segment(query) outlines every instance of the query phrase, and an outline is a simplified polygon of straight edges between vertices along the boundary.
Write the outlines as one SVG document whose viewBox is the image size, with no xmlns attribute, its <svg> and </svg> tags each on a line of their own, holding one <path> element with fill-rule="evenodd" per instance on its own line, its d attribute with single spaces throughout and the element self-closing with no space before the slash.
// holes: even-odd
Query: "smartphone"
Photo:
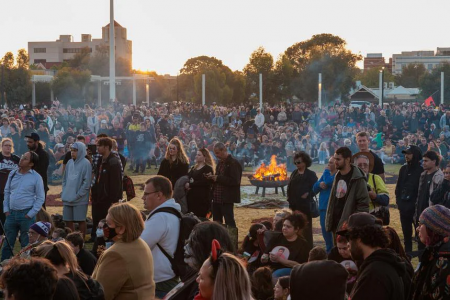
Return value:
<svg viewBox="0 0 450 300">
<path fill-rule="evenodd" d="M 88 147 L 88 151 L 89 149 L 92 155 L 98 154 L 97 153 L 97 146 L 95 145 L 89 144 Z"/>
</svg>

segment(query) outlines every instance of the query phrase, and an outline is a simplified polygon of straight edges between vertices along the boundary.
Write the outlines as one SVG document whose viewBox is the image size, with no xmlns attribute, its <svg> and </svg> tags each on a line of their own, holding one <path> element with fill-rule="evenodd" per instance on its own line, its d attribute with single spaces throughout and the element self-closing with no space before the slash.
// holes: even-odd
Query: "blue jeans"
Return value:
<svg viewBox="0 0 450 300">
<path fill-rule="evenodd" d="M 326 229 L 325 225 L 326 215 L 326 210 L 320 210 L 320 223 L 323 237 L 325 241 L 327 254 L 328 252 L 329 254 L 333 246 L 333 239 L 332 232 L 327 232 Z"/>
<path fill-rule="evenodd" d="M 5 233 L 7 240 L 3 245 L 2 254 L 1 260 L 10 259 L 13 255 L 13 250 L 16 239 L 20 230 L 20 235 L 19 239 L 22 248 L 28 245 L 29 241 L 28 232 L 31 225 L 35 223 L 35 217 L 29 219 L 24 216 L 29 212 L 30 209 L 20 210 L 11 210 L 9 215 L 7 217 L 4 225 L 5 229 Z M 9 246 L 8 241 L 10 244 Z"/>
</svg>

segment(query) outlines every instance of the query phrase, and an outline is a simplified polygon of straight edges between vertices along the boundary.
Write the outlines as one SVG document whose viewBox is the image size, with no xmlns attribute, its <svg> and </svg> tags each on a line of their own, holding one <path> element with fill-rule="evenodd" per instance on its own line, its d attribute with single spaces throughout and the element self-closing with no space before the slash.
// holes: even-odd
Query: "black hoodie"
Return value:
<svg viewBox="0 0 450 300">
<path fill-rule="evenodd" d="M 356 282 L 350 295 L 349 300 L 399 300 L 408 299 L 413 274 L 412 269 L 408 267 L 406 263 L 391 249 L 381 249 L 375 251 L 363 261 L 359 269 Z"/>
<path fill-rule="evenodd" d="M 412 161 L 405 163 L 400 169 L 396 187 L 395 192 L 396 200 L 399 210 L 413 214 L 414 214 L 418 192 L 419 183 L 421 174 L 424 171 L 420 163 L 422 159 L 422 153 L 419 147 L 411 145 L 407 148 L 412 152 L 413 156 Z"/>
</svg>

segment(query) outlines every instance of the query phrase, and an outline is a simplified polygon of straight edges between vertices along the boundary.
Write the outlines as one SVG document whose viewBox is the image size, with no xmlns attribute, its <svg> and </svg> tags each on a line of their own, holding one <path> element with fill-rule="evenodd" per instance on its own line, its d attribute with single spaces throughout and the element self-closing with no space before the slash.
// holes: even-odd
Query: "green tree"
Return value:
<svg viewBox="0 0 450 300">
<path fill-rule="evenodd" d="M 277 88 L 273 86 L 274 80 L 274 60 L 272 55 L 266 51 L 263 47 L 259 47 L 250 56 L 248 64 L 244 67 L 243 72 L 245 74 L 247 83 L 246 88 L 246 94 L 248 98 L 255 95 L 259 95 L 259 74 L 262 74 L 263 80 L 263 98 L 272 103 L 275 99 L 275 95 L 274 91 Z"/>
<path fill-rule="evenodd" d="M 7 69 L 13 69 L 14 67 L 14 56 L 12 52 L 7 52 L 0 61 L 3 66 Z"/>
<path fill-rule="evenodd" d="M 54 79 L 51 85 L 55 95 L 59 100 L 67 104 L 71 103 L 74 107 L 75 104 L 80 105 L 84 104 L 85 96 L 85 90 L 87 85 L 90 81 L 91 72 L 88 70 L 79 70 L 68 68 L 64 68 L 59 71 L 57 75 Z"/>
<path fill-rule="evenodd" d="M 276 91 L 275 95 L 283 100 L 291 99 L 293 95 L 291 87 L 294 76 L 294 68 L 291 62 L 285 54 L 279 56 L 279 57 L 275 64 L 274 71 L 274 84 L 276 87 Z"/>
<path fill-rule="evenodd" d="M 357 72 L 356 63 L 363 58 L 361 55 L 354 54 L 346 48 L 346 41 L 339 37 L 329 34 L 314 35 L 311 39 L 297 43 L 287 49 L 284 54 L 290 62 L 293 68 L 293 74 L 294 78 L 291 84 L 291 88 L 294 94 L 301 99 L 308 101 L 316 101 L 318 92 L 318 74 L 322 72 L 322 89 L 325 102 L 330 101 L 348 94 L 349 90 L 354 84 L 353 79 Z"/>
<path fill-rule="evenodd" d="M 397 76 L 397 79 L 396 84 L 408 88 L 418 88 L 420 79 L 427 71 L 425 68 L 424 64 L 409 64 L 407 65 L 402 67 L 402 72 L 401 74 Z"/>
<path fill-rule="evenodd" d="M 86 47 L 82 48 L 80 53 L 76 53 L 73 57 L 69 62 L 69 66 L 72 68 L 80 69 L 81 70 L 85 70 L 89 69 L 89 63 L 91 55 L 91 51 L 89 47 Z"/>
<path fill-rule="evenodd" d="M 421 95 L 424 99 L 428 97 L 437 91 L 440 91 L 441 86 L 441 72 L 444 72 L 444 83 L 448 83 L 444 85 L 444 98 L 448 104 L 450 97 L 450 84 L 448 84 L 450 81 L 450 63 L 446 62 L 441 64 L 437 67 L 432 70 L 431 73 L 426 72 L 420 77 L 419 82 L 419 86 L 421 90 Z M 440 92 L 438 93 L 440 96 Z"/>
<path fill-rule="evenodd" d="M 378 88 L 379 86 L 379 76 L 381 68 L 382 67 L 379 67 L 375 68 L 371 68 L 367 70 L 363 70 L 363 72 L 357 72 L 355 77 L 355 81 L 356 80 L 362 81 L 360 82 L 367 87 L 372 88 Z M 396 77 L 389 72 L 389 70 L 385 69 L 384 72 L 383 77 L 383 81 L 386 82 L 396 82 Z"/>
<path fill-rule="evenodd" d="M 22 68 L 27 69 L 29 68 L 29 57 L 28 52 L 24 49 L 19 49 L 16 58 L 16 64 L 18 68 Z"/>
</svg>

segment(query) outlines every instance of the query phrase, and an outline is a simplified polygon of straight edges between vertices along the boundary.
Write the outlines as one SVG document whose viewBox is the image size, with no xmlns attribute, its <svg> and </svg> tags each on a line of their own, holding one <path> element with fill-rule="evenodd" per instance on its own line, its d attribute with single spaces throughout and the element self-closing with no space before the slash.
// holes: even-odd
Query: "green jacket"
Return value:
<svg viewBox="0 0 450 300">
<path fill-rule="evenodd" d="M 364 173 L 357 167 L 352 165 L 353 171 L 348 188 L 347 197 L 340 220 L 339 219 L 338 228 L 340 229 L 344 223 L 348 220 L 349 216 L 356 212 L 369 212 L 369 207 L 370 199 L 368 193 L 366 177 Z M 339 171 L 336 174 L 331 191 L 327 209 L 325 224 L 326 230 L 330 232 L 332 231 L 335 232 L 337 228 L 332 228 L 334 222 L 333 217 L 335 207 L 336 199 L 336 178 L 338 177 Z"/>
</svg>

